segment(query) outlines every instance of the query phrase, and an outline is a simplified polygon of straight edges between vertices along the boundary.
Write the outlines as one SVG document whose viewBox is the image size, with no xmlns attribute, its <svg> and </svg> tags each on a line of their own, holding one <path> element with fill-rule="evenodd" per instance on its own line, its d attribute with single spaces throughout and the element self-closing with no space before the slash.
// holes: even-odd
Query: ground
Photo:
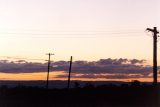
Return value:
<svg viewBox="0 0 160 107">
<path fill-rule="evenodd" d="M 82 88 L 74 88 L 67 90 L 69 89 L 50 89 L 48 90 L 44 88 L 30 87 L 19 87 L 13 88 L 1 87 L 0 90 L 0 107 L 160 107 L 160 88 L 159 86 L 147 85 L 132 85 L 130 86 L 125 84 L 120 86 L 109 85 L 99 86 L 95 87 L 91 85 L 88 85 Z"/>
</svg>

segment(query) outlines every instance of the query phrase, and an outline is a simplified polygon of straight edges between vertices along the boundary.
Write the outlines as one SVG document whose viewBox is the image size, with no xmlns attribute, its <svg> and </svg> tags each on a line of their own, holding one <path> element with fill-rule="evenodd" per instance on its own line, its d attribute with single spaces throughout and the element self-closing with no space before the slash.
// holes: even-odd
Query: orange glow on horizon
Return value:
<svg viewBox="0 0 160 107">
<path fill-rule="evenodd" d="M 46 78 L 47 72 L 37 72 L 39 73 L 35 72 L 37 73 L 13 73 L 15 74 L 11 73 L 0 73 L 0 80 L 7 80 L 20 81 L 24 81 L 39 80 L 46 80 Z M 104 77 L 100 78 L 99 77 L 95 78 L 82 78 L 84 77 L 80 78 L 71 78 L 71 80 L 87 81 L 118 81 L 131 82 L 133 80 L 138 80 L 142 82 L 152 82 L 153 80 L 151 75 L 149 78 L 139 78 L 123 79 L 124 78 L 120 79 L 112 79 L 102 78 Z M 66 80 L 68 79 L 68 75 L 67 73 L 63 71 L 58 71 L 60 72 L 50 72 L 50 80 Z M 62 77 L 57 77 L 60 75 L 65 75 Z M 108 75 L 112 75 L 110 74 L 105 74 Z M 79 75 L 78 73 L 77 75 Z"/>
</svg>

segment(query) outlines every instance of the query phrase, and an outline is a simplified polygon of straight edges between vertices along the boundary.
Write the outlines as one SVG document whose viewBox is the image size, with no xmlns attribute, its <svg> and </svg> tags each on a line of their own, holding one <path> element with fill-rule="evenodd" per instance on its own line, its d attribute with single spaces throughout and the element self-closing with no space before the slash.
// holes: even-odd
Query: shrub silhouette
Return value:
<svg viewBox="0 0 160 107">
<path fill-rule="evenodd" d="M 131 86 L 140 86 L 141 85 L 140 81 L 136 80 L 134 80 L 131 82 Z"/>
</svg>

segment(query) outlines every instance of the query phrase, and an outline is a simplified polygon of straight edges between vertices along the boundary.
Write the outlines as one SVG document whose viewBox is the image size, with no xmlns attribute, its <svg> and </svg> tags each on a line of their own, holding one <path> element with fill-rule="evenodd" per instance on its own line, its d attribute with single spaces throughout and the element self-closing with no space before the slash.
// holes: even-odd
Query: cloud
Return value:
<svg viewBox="0 0 160 107">
<path fill-rule="evenodd" d="M 122 59 L 124 58 L 117 59 L 113 59 L 110 58 L 106 59 L 101 59 L 97 61 L 77 61 L 73 62 L 73 65 L 72 72 L 76 74 L 82 74 L 81 77 L 96 78 L 99 76 L 103 77 L 104 75 L 101 74 L 113 74 L 111 75 L 104 76 L 108 78 L 110 78 L 108 77 L 117 78 L 130 78 L 136 75 L 136 77 L 141 76 L 147 76 L 151 73 L 152 69 L 151 67 L 143 66 L 145 62 L 145 60 L 131 59 Z M 5 60 L 0 60 L 0 72 L 7 73 L 26 73 L 39 72 L 43 72 L 47 71 L 47 63 L 38 63 L 28 62 L 24 60 L 13 61 Z M 54 62 L 51 62 L 51 71 L 57 72 L 62 71 L 68 72 L 69 66 L 69 61 L 58 61 Z M 126 74 L 127 74 L 127 76 L 123 76 Z M 133 74 L 132 76 L 129 74 Z"/>
<path fill-rule="evenodd" d="M 147 61 L 145 60 L 141 60 L 133 59 L 129 61 L 131 62 L 129 63 L 134 64 L 141 64 Z"/>
<path fill-rule="evenodd" d="M 110 58 L 106 59 L 101 59 L 98 61 L 89 62 L 85 61 L 77 61 L 73 63 L 73 71 L 79 73 L 79 72 L 82 73 L 92 73 L 96 74 L 105 73 L 123 73 L 128 74 L 132 73 L 133 74 L 137 74 L 137 73 L 146 75 L 150 73 L 151 69 L 151 67 L 149 67 L 143 66 L 145 60 L 141 60 L 133 59 L 134 60 L 125 59 L 119 58 L 121 59 L 113 59 Z"/>
<path fill-rule="evenodd" d="M 28 62 L 24 60 L 12 61 L 4 60 L 0 60 L 0 72 L 7 73 L 25 73 L 38 72 L 42 72 L 46 71 L 46 64 L 40 63 L 36 63 Z"/>
<path fill-rule="evenodd" d="M 95 79 L 99 78 L 103 79 L 101 78 L 106 79 L 130 79 L 141 78 L 145 78 L 150 76 L 147 76 L 139 74 L 121 74 L 117 73 L 113 74 L 82 74 L 72 73 L 71 77 L 74 78 L 82 78 Z M 69 75 L 65 73 L 63 74 L 57 75 L 56 78 L 67 78 L 68 76 Z M 53 78 L 55 78 L 54 76 Z"/>
</svg>

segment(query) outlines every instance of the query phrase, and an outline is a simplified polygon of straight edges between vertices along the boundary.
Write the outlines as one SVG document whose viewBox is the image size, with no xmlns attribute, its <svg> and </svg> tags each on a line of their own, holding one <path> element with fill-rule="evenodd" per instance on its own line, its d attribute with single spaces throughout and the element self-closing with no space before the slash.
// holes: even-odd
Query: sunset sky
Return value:
<svg viewBox="0 0 160 107">
<path fill-rule="evenodd" d="M 74 61 L 80 60 L 91 61 L 97 61 L 101 59 L 109 59 L 107 58 L 116 59 L 122 58 L 131 59 L 146 60 L 146 62 L 141 65 L 152 65 L 152 50 L 153 45 L 152 34 L 145 31 L 146 28 L 151 28 L 156 27 L 160 30 L 160 0 L 0 0 L 0 60 L 6 60 L 13 61 L 21 59 L 25 60 L 29 62 L 39 62 L 43 63 L 48 57 L 46 53 L 50 52 L 56 54 L 52 58 L 52 60 L 57 61 L 63 60 L 68 61 L 71 55 L 74 57 Z M 18 75 L 29 75 L 28 80 L 33 79 L 34 75 L 39 75 L 37 74 L 31 73 L 32 75 L 27 74 L 10 74 L 3 72 L 0 75 L 0 79 L 3 80 L 4 79 L 15 80 Z M 158 42 L 158 57 L 160 54 L 160 45 Z M 40 75 L 40 80 L 45 75 L 41 72 Z M 158 58 L 158 66 L 160 61 Z M 26 79 L 24 76 L 22 79 Z"/>
</svg>

